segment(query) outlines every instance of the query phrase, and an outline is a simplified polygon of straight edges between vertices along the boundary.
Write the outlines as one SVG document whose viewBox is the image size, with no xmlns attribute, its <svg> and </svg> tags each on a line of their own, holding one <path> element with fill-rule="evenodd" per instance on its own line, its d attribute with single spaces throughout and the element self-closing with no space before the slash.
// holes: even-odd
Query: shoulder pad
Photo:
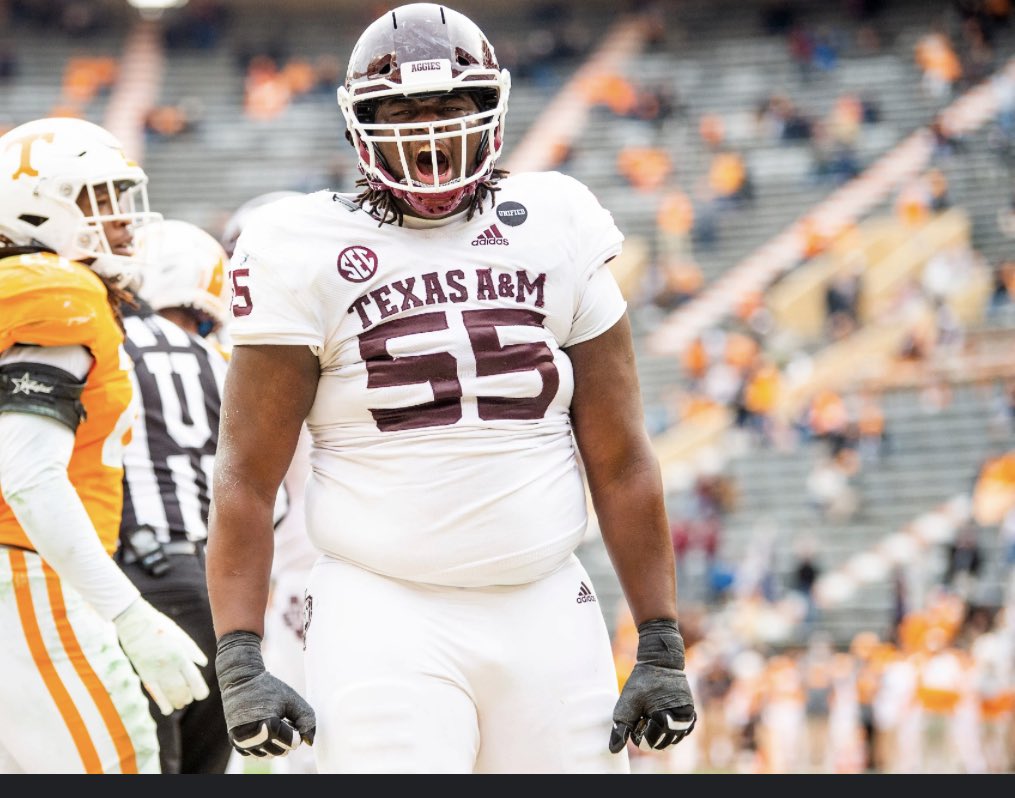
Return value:
<svg viewBox="0 0 1015 798">
<path fill-rule="evenodd" d="M 115 318 L 109 305 L 106 287 L 94 273 L 84 265 L 48 254 L 33 254 L 0 260 L 0 352 L 17 342 L 51 346 L 79 344 L 88 345 L 98 337 L 113 328 L 117 329 Z"/>
</svg>

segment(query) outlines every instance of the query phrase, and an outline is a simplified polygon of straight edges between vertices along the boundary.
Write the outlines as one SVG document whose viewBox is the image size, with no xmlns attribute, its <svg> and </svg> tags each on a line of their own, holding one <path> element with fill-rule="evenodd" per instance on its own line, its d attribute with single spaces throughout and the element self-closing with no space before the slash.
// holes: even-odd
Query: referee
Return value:
<svg viewBox="0 0 1015 798">
<path fill-rule="evenodd" d="M 232 752 L 214 669 L 215 642 L 205 576 L 204 555 L 210 499 L 212 465 L 217 446 L 221 391 L 228 360 L 217 338 L 226 317 L 228 294 L 224 287 L 227 256 L 218 241 L 202 229 L 180 220 L 161 223 L 157 246 L 146 236 L 155 258 L 144 270 L 138 309 L 124 313 L 125 349 L 134 362 L 135 394 L 141 404 L 124 457 L 124 503 L 117 561 L 145 598 L 186 630 L 209 658 L 202 673 L 211 691 L 209 696 L 165 717 L 154 709 L 163 773 L 225 773 Z"/>
</svg>

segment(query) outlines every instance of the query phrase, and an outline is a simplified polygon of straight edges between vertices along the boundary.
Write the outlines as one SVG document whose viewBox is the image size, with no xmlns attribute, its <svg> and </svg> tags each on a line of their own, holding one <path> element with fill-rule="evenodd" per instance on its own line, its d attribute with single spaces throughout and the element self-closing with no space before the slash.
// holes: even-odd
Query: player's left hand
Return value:
<svg viewBox="0 0 1015 798">
<path fill-rule="evenodd" d="M 613 713 L 613 728 L 608 746 L 613 754 L 623 750 L 629 738 L 640 748 L 659 750 L 678 743 L 693 730 L 696 720 L 692 694 L 684 669 L 685 663 L 684 644 L 675 620 L 661 619 L 643 622 L 639 627 L 639 643 L 636 663 L 621 692 Z"/>
</svg>

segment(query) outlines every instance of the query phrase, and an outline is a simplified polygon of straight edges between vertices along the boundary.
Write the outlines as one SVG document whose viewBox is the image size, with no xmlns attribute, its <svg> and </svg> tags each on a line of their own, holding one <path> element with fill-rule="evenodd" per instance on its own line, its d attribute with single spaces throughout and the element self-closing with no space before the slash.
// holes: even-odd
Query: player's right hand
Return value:
<svg viewBox="0 0 1015 798">
<path fill-rule="evenodd" d="M 148 692 L 163 714 L 167 715 L 209 695 L 209 689 L 198 667 L 207 665 L 207 658 L 190 636 L 171 619 L 157 610 L 140 596 L 114 620 L 120 644 Z"/>
<path fill-rule="evenodd" d="M 221 636 L 217 644 L 216 668 L 230 742 L 241 755 L 265 758 L 287 755 L 303 742 L 312 745 L 316 729 L 316 718 L 312 707 L 291 687 L 267 672 L 263 663 L 260 637 L 252 632 L 234 631 Z"/>
</svg>

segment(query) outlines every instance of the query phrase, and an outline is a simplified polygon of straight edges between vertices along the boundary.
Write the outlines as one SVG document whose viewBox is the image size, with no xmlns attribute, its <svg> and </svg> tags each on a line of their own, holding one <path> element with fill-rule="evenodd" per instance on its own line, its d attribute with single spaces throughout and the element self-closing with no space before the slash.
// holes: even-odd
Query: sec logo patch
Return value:
<svg viewBox="0 0 1015 798">
<path fill-rule="evenodd" d="M 358 283 L 366 281 L 375 275 L 378 267 L 378 258 L 372 250 L 364 246 L 356 245 L 342 250 L 338 257 L 337 266 L 340 275 L 347 280 Z"/>
</svg>

